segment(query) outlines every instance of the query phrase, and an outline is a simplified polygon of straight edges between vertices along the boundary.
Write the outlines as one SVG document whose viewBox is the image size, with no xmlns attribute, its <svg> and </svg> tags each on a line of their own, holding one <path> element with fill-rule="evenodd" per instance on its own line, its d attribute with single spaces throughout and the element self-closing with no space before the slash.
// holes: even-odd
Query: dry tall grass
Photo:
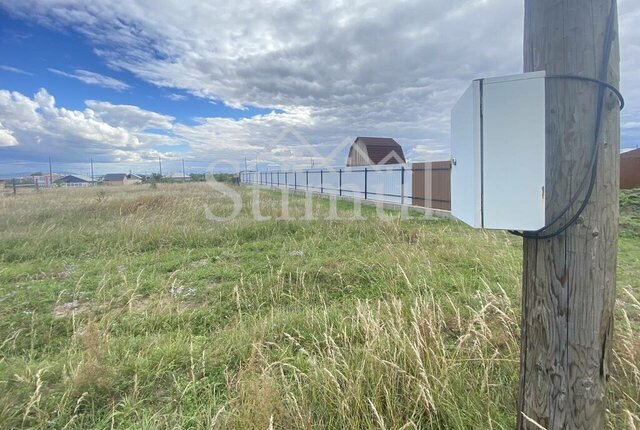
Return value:
<svg viewBox="0 0 640 430">
<path fill-rule="evenodd" d="M 413 219 L 401 222 L 396 214 L 386 221 L 376 219 L 374 209 L 362 207 L 366 221 L 330 221 L 327 200 L 314 202 L 315 221 L 304 221 L 304 200 L 291 197 L 293 222 L 275 219 L 283 213 L 278 194 L 261 192 L 261 213 L 270 220 L 256 223 L 247 204 L 238 218 L 228 223 L 214 223 L 205 218 L 205 205 L 217 215 L 231 214 L 231 202 L 200 183 L 119 188 L 58 190 L 0 198 L 0 428 L 257 428 L 505 429 L 514 427 L 518 377 L 519 329 L 520 242 L 505 234 L 474 231 L 452 221 Z M 634 227 L 640 210 L 635 206 L 625 215 L 621 240 L 616 334 L 608 416 L 610 429 L 640 429 L 640 302 L 640 239 Z M 351 216 L 351 206 L 341 201 L 337 213 L 345 219 Z M 243 197 L 247 202 L 251 193 L 243 188 Z"/>
</svg>

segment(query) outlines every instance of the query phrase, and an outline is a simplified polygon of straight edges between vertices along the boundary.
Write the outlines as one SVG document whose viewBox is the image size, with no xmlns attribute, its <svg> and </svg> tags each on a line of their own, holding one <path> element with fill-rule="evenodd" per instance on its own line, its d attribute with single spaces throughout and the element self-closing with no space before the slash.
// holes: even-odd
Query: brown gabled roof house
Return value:
<svg viewBox="0 0 640 430">
<path fill-rule="evenodd" d="M 402 164 L 406 162 L 402 147 L 392 138 L 368 137 L 357 137 L 351 147 L 349 153 L 346 166 L 384 165 L 391 164 Z"/>
</svg>

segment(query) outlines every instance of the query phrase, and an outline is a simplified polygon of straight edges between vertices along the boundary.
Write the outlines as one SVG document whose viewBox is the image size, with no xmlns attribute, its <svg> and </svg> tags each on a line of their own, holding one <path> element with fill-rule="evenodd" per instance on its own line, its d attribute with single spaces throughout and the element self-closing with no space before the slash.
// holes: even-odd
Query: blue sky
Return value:
<svg viewBox="0 0 640 430">
<path fill-rule="evenodd" d="M 69 109 L 85 109 L 85 100 L 107 100 L 114 104 L 135 105 L 147 110 L 173 116 L 179 121 L 186 124 L 194 124 L 194 118 L 211 116 L 233 118 L 249 117 L 262 113 L 268 113 L 270 109 L 258 108 L 249 106 L 244 109 L 236 109 L 226 106 L 222 101 L 194 96 L 180 89 L 162 88 L 144 81 L 125 70 L 115 70 L 106 66 L 85 38 L 70 29 L 54 30 L 20 19 L 13 18 L 0 8 L 0 56 L 3 60 L 0 65 L 17 68 L 27 73 L 17 73 L 10 70 L 0 68 L 0 76 L 3 89 L 20 92 L 24 94 L 33 94 L 43 87 L 56 96 L 57 103 Z M 86 84 L 79 80 L 54 73 L 51 69 L 71 74 L 76 70 L 85 70 L 113 78 L 129 86 L 124 89 L 116 89 L 94 84 Z"/>
<path fill-rule="evenodd" d="M 174 117 L 176 122 L 187 125 L 197 124 L 199 118 L 211 117 L 237 119 L 270 113 L 274 109 L 251 106 L 229 107 L 223 101 L 208 97 L 200 97 L 178 88 L 164 87 L 153 84 L 139 78 L 126 70 L 117 70 L 107 66 L 87 40 L 71 28 L 54 29 L 12 16 L 0 8 L 0 77 L 0 89 L 31 95 L 43 88 L 55 96 L 56 104 L 67 109 L 78 110 L 86 109 L 86 100 L 106 100 L 115 105 L 134 105 L 146 110 Z M 20 150 L 13 161 L 11 151 L 5 149 L 4 162 L 0 163 L 0 174 L 27 173 L 39 169 L 43 163 L 48 162 L 48 154 L 42 153 L 25 156 Z M 51 152 L 59 170 L 72 171 L 86 169 L 85 162 L 75 163 L 64 154 Z M 189 144 L 172 145 L 172 158 L 164 161 L 166 165 L 178 169 L 182 163 L 176 159 L 184 153 L 189 160 Z M 104 82 L 88 83 L 77 78 L 78 71 L 88 71 L 80 77 L 92 77 L 96 74 L 109 79 Z M 134 163 L 138 170 L 153 171 L 158 163 L 154 160 L 150 165 Z M 110 170 L 110 160 L 98 158 L 97 166 L 102 169 Z M 203 170 L 204 164 L 191 160 L 192 170 Z M 164 135 L 170 134 L 167 130 L 150 128 L 151 132 Z"/>
<path fill-rule="evenodd" d="M 190 172 L 210 168 L 231 170 L 243 167 L 245 158 L 262 168 L 286 165 L 305 166 L 323 159 L 329 165 L 343 165 L 347 145 L 358 135 L 395 137 L 411 161 L 438 160 L 449 157 L 449 113 L 452 105 L 473 78 L 518 73 L 522 70 L 523 3 L 510 0 L 462 0 L 453 4 L 447 0 L 357 3 L 327 2 L 313 3 L 285 2 L 166 0 L 161 2 L 94 0 L 0 0 L 0 176 L 44 170 L 51 155 L 56 171 L 86 173 L 89 159 L 94 158 L 98 173 L 118 171 L 155 171 L 160 156 L 165 172 L 180 170 L 183 158 Z M 640 7 L 635 0 L 619 0 L 622 61 L 622 90 L 628 102 L 621 118 L 623 148 L 640 145 L 640 78 L 636 77 L 640 62 Z"/>
</svg>

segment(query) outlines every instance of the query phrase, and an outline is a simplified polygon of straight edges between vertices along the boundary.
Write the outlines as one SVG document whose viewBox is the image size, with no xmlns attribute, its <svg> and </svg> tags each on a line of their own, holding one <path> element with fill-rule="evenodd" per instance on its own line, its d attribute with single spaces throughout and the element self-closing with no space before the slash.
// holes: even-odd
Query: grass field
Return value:
<svg viewBox="0 0 640 430">
<path fill-rule="evenodd" d="M 226 428 L 245 429 L 342 428 L 511 429 L 515 421 L 519 348 L 520 240 L 506 234 L 475 231 L 451 220 L 378 220 L 373 209 L 363 207 L 364 221 L 328 221 L 329 207 L 327 200 L 315 200 L 316 221 L 254 221 L 247 207 L 233 222 L 217 223 L 205 218 L 205 203 L 214 214 L 231 213 L 230 201 L 213 192 L 206 184 L 161 184 L 155 190 L 146 185 L 123 188 L 64 189 L 0 198 L 0 428 Z M 613 367 L 608 416 L 611 429 L 640 429 L 640 193 L 623 193 Z M 278 194 L 262 192 L 262 214 L 275 217 L 283 215 Z M 291 198 L 291 216 L 302 217 L 303 199 Z M 349 203 L 339 202 L 339 215 L 350 215 Z M 245 202 L 251 194 L 243 188 Z"/>
</svg>

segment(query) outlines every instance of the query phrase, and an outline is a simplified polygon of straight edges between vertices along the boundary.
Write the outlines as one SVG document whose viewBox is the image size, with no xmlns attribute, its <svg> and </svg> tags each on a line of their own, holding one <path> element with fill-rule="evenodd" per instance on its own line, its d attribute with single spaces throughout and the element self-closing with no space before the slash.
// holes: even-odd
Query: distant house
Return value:
<svg viewBox="0 0 640 430">
<path fill-rule="evenodd" d="M 182 173 L 172 173 L 165 177 L 175 182 L 180 182 L 191 181 L 191 177 L 187 175 L 183 175 Z"/>
<path fill-rule="evenodd" d="M 63 187 L 83 187 L 90 186 L 94 181 L 89 177 L 83 175 L 71 174 L 72 175 L 67 175 L 55 182 Z"/>
<path fill-rule="evenodd" d="M 640 148 L 638 148 L 633 150 L 627 151 L 620 155 L 620 188 L 623 189 L 640 188 Z"/>
<path fill-rule="evenodd" d="M 142 178 L 139 176 L 131 173 L 127 174 L 123 173 L 112 173 L 104 175 L 102 182 L 103 185 L 112 185 L 116 186 L 121 185 L 138 184 L 142 183 Z"/>
<path fill-rule="evenodd" d="M 49 187 L 54 185 L 56 181 L 60 179 L 62 175 L 55 173 L 50 174 L 52 175 L 32 175 L 24 180 L 28 183 L 33 183 L 37 187 L 41 188 L 42 187 Z"/>
<path fill-rule="evenodd" d="M 346 166 L 386 165 L 391 164 L 402 164 L 406 162 L 402 148 L 393 138 L 365 137 L 357 137 L 351 147 L 349 153 Z"/>
</svg>

